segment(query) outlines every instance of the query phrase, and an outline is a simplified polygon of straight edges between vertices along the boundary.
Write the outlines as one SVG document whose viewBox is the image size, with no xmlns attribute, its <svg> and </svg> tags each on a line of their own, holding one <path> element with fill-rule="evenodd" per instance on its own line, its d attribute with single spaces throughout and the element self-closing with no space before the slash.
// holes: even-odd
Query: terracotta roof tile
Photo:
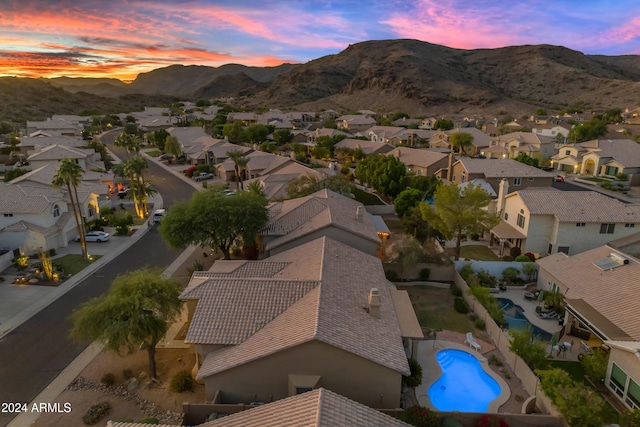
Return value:
<svg viewBox="0 0 640 427">
<path fill-rule="evenodd" d="M 240 427 L 251 426 L 272 427 L 336 427 L 340 426 L 351 427 L 409 427 L 410 425 L 383 413 L 323 388 L 276 401 L 203 424 L 199 427 Z"/>
</svg>

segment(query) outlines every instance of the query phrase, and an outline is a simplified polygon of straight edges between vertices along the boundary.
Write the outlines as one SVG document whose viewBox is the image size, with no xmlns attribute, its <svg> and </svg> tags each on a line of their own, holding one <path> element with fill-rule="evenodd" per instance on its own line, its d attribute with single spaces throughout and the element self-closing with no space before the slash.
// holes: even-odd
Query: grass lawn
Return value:
<svg viewBox="0 0 640 427">
<path fill-rule="evenodd" d="M 419 322 L 422 327 L 433 329 L 444 329 L 464 333 L 473 330 L 473 324 L 466 315 L 456 312 L 453 308 L 454 297 L 448 288 L 443 289 L 429 286 L 398 286 L 398 289 L 402 289 L 407 291 L 411 300 Z"/>
<path fill-rule="evenodd" d="M 52 260 L 61 266 L 64 270 L 64 274 L 70 274 L 75 275 L 81 271 L 90 264 L 95 261 L 101 257 L 100 255 L 92 255 L 92 261 L 85 260 L 81 254 L 69 254 L 62 257 Z"/>
<path fill-rule="evenodd" d="M 585 178 L 581 178 L 581 179 L 594 182 L 611 182 L 611 180 L 604 179 L 595 177 L 589 177 Z"/>
<path fill-rule="evenodd" d="M 161 155 L 162 153 L 161 151 L 157 150 L 153 150 L 151 151 L 147 151 L 146 154 L 151 157 L 157 157 Z"/>
<path fill-rule="evenodd" d="M 468 246 L 461 246 L 461 257 L 473 260 L 484 261 L 498 261 L 499 259 L 497 255 L 490 250 L 487 246 L 481 245 L 470 245 Z"/>
<path fill-rule="evenodd" d="M 353 191 L 354 196 L 357 201 L 366 205 L 383 205 L 384 203 L 375 195 L 367 192 L 356 187 Z"/>
</svg>

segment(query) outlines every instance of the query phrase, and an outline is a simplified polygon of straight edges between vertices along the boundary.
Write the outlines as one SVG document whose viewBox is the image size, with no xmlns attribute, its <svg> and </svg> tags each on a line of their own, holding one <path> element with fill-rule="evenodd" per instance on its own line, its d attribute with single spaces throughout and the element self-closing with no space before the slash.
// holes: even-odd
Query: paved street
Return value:
<svg viewBox="0 0 640 427">
<path fill-rule="evenodd" d="M 78 305 L 105 292 L 114 278 L 119 274 L 146 266 L 162 268 L 168 266 L 180 253 L 167 247 L 157 230 L 146 233 L 130 246 L 123 249 L 112 261 L 95 271 L 63 295 L 0 339 L 0 402 L 30 402 L 72 361 L 84 350 L 89 343 L 81 345 L 70 340 L 68 334 L 71 326 L 68 317 Z M 192 185 L 150 161 L 149 179 L 162 195 L 164 207 L 168 207 L 175 202 L 188 199 L 195 189 Z M 0 413 L 0 425 L 5 425 L 18 414 Z"/>
</svg>

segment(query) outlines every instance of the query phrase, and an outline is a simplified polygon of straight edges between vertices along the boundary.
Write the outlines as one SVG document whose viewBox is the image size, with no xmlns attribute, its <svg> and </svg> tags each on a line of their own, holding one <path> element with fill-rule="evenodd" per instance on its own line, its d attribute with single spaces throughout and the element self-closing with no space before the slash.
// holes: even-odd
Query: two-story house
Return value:
<svg viewBox="0 0 640 427">
<path fill-rule="evenodd" d="M 513 132 L 508 134 L 498 136 L 491 139 L 489 146 L 479 152 L 486 157 L 495 159 L 504 158 L 515 159 L 519 154 L 523 153 L 533 158 L 544 159 L 550 159 L 555 153 L 555 147 L 556 139 L 552 137 L 543 136 L 539 134 L 530 132 Z"/>
<path fill-rule="evenodd" d="M 637 232 L 640 225 L 640 204 L 628 204 L 594 191 L 580 191 L 536 190 L 530 189 L 505 194 L 501 212 L 501 223 L 490 232 L 503 245 L 520 248 L 522 252 L 530 252 L 545 255 L 561 252 L 571 255 L 580 253 L 605 244 L 612 240 L 628 236 Z"/>
<path fill-rule="evenodd" d="M 450 156 L 446 153 L 424 149 L 418 149 L 403 147 L 398 147 L 389 152 L 385 155 L 394 156 L 406 166 L 408 172 L 415 174 L 417 176 L 430 176 L 435 175 L 437 171 L 447 167 Z"/>
</svg>

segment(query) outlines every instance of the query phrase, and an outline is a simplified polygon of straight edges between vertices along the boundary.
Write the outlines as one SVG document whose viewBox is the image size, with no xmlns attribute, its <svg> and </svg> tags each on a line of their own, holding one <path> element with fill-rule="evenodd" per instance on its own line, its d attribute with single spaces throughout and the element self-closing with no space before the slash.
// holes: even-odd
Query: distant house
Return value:
<svg viewBox="0 0 640 427">
<path fill-rule="evenodd" d="M 500 182 L 505 178 L 508 180 L 510 192 L 531 187 L 542 187 L 547 188 L 551 187 L 554 175 L 541 169 L 526 165 L 511 159 L 487 159 L 469 158 L 463 157 L 453 163 L 448 178 L 445 173 L 445 169 L 440 177 L 444 180 L 459 184 L 475 179 L 483 179 L 491 186 L 496 194 L 499 192 Z"/>
<path fill-rule="evenodd" d="M 36 149 L 28 153 L 27 161 L 29 162 L 32 169 L 51 164 L 57 168 L 61 160 L 67 158 L 72 159 L 81 166 L 84 171 L 99 170 L 105 171 L 105 167 L 104 163 L 100 158 L 100 154 L 91 149 L 87 149 L 55 144 L 44 147 L 36 147 Z"/>
<path fill-rule="evenodd" d="M 402 147 L 397 147 L 385 155 L 387 155 L 396 157 L 399 160 L 406 166 L 408 172 L 415 174 L 415 176 L 430 176 L 435 175 L 437 171 L 447 167 L 448 163 L 448 154 L 435 151 L 431 151 L 427 149 L 417 149 Z"/>
<path fill-rule="evenodd" d="M 501 135 L 491 139 L 489 146 L 480 151 L 487 158 L 501 159 L 507 158 L 512 159 L 523 153 L 533 158 L 544 159 L 550 159 L 555 153 L 555 146 L 556 140 L 555 138 L 543 136 L 539 134 L 530 132 L 515 132 L 507 134 Z"/>
<path fill-rule="evenodd" d="M 269 206 L 270 219 L 268 224 L 260 234 L 260 243 L 263 251 L 266 256 L 274 255 L 283 251 L 291 249 L 322 236 L 329 237 L 376 257 L 381 241 L 370 215 L 366 212 L 362 204 L 332 191 L 325 189 L 308 196 L 274 203 Z"/>
<path fill-rule="evenodd" d="M 406 131 L 406 129 L 402 127 L 382 126 L 373 126 L 366 130 L 361 133 L 368 138 L 371 142 L 389 143 L 391 142 L 391 138 Z"/>
<path fill-rule="evenodd" d="M 185 341 L 194 345 L 201 363 L 196 378 L 204 383 L 208 402 L 217 399 L 217 403 L 270 402 L 293 396 L 303 391 L 325 387 L 350 399 L 373 408 L 396 407 L 400 399 L 403 375 L 410 374 L 406 355 L 411 352 L 411 338 L 421 338 L 422 333 L 414 313 L 406 292 L 398 291 L 386 279 L 379 259 L 329 238 L 324 237 L 259 261 L 217 261 L 209 272 L 196 272 L 180 297 L 188 303 L 190 321 Z"/>
<path fill-rule="evenodd" d="M 333 148 L 337 151 L 345 149 L 355 150 L 358 149 L 362 150 L 363 154 L 367 155 L 370 154 L 384 154 L 395 149 L 392 145 L 386 143 L 380 142 L 375 142 L 368 140 L 355 139 L 349 138 L 345 138 L 336 144 Z"/>
<path fill-rule="evenodd" d="M 465 128 L 456 128 L 445 132 L 449 136 L 457 132 L 469 134 L 473 137 L 472 145 L 465 150 L 468 155 L 475 155 L 479 154 L 488 147 L 490 146 L 490 137 L 482 131 L 474 127 L 469 127 Z M 449 143 L 449 148 L 452 148 L 450 144 Z"/>
<path fill-rule="evenodd" d="M 583 149 L 587 151 L 582 152 L 582 161 L 577 168 L 580 174 L 602 177 L 614 177 L 619 174 L 624 174 L 629 175 L 631 185 L 640 185 L 640 146 L 635 141 L 628 139 L 620 139 L 616 140 L 593 140 L 575 144 L 581 150 Z M 559 157 L 558 164 L 563 164 Z"/>
<path fill-rule="evenodd" d="M 50 118 L 44 121 L 27 121 L 26 126 L 26 134 L 28 135 L 40 130 L 52 136 L 60 136 L 79 137 L 84 129 L 84 124 L 77 120 L 69 120 L 69 117 L 62 118 L 61 116 L 56 118 Z M 79 118 L 81 116 L 74 116 Z"/>
<path fill-rule="evenodd" d="M 336 118 L 336 124 L 339 129 L 345 129 L 352 132 L 363 131 L 373 126 L 377 122 L 373 118 L 363 115 L 344 115 Z"/>
<path fill-rule="evenodd" d="M 541 136 L 550 137 L 556 140 L 556 141 L 565 142 L 571 129 L 571 125 L 565 124 L 558 124 L 552 123 L 550 124 L 536 124 L 532 129 L 533 133 Z"/>
<path fill-rule="evenodd" d="M 579 191 L 537 190 L 530 189 L 505 194 L 501 210 L 501 223 L 492 230 L 492 235 L 504 245 L 520 248 L 522 252 L 530 252 L 545 255 L 561 252 L 571 255 L 577 254 L 605 244 L 611 241 L 637 233 L 640 226 L 640 204 L 627 204 L 594 191 Z"/>
</svg>

